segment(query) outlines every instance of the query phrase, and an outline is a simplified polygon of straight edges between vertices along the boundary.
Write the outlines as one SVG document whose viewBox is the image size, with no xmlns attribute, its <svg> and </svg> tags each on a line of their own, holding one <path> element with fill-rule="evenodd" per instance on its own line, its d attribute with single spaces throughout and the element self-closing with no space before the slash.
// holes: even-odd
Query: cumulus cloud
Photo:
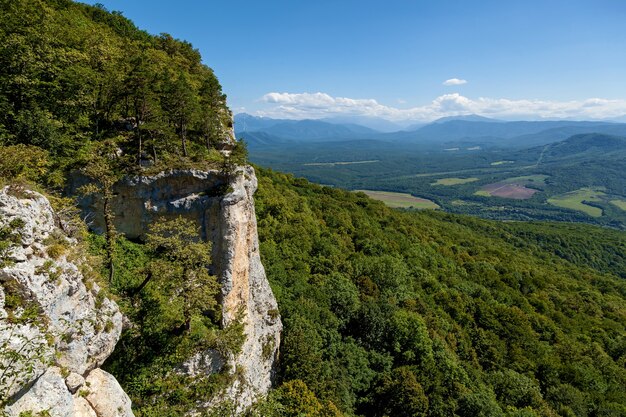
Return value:
<svg viewBox="0 0 626 417">
<path fill-rule="evenodd" d="M 626 114 L 626 100 L 612 100 L 600 98 L 592 98 L 584 100 L 562 101 L 555 101 L 524 99 L 488 98 L 482 97 L 474 99 L 455 93 L 441 95 L 425 105 L 405 109 L 384 105 L 373 99 L 357 99 L 342 97 L 334 97 L 325 93 L 284 93 L 272 92 L 263 96 L 260 101 L 266 103 L 266 108 L 256 112 L 260 116 L 297 119 L 352 115 L 378 117 L 394 121 L 431 121 L 441 117 L 471 114 L 478 114 L 489 117 L 508 119 L 606 119 Z"/>
<path fill-rule="evenodd" d="M 455 86 L 462 85 L 467 83 L 467 80 L 455 78 L 451 78 L 443 82 L 443 85 L 446 86 Z"/>
</svg>

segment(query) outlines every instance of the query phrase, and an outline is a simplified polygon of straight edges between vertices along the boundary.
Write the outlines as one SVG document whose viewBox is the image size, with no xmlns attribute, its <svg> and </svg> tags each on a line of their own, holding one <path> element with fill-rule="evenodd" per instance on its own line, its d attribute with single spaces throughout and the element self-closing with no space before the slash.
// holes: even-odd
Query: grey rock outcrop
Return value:
<svg viewBox="0 0 626 417">
<path fill-rule="evenodd" d="M 243 313 L 246 337 L 240 353 L 233 361 L 234 368 L 238 369 L 242 377 L 235 380 L 225 393 L 227 397 L 235 401 L 239 410 L 246 408 L 254 402 L 259 396 L 267 393 L 272 383 L 273 371 L 277 358 L 282 328 L 277 303 L 267 280 L 260 256 L 255 209 L 253 197 L 258 185 L 254 171 L 250 166 L 241 169 L 229 184 L 232 190 L 219 201 L 219 212 L 215 222 L 208 222 L 216 226 L 209 233 L 214 243 L 214 259 L 222 284 L 223 325 L 226 326 L 237 320 L 239 315 Z"/>
<path fill-rule="evenodd" d="M 103 296 L 97 284 L 87 279 L 81 271 L 82 259 L 76 241 L 65 236 L 58 226 L 58 221 L 48 200 L 41 194 L 23 189 L 13 190 L 6 186 L 0 192 L 0 227 L 13 236 L 12 245 L 1 253 L 0 267 L 0 400 L 6 404 L 5 411 L 10 417 L 29 411 L 35 413 L 46 411 L 52 416 L 73 416 L 78 409 L 84 415 L 91 415 L 85 407 L 94 408 L 89 397 L 86 405 L 80 393 L 85 394 L 82 378 L 106 372 L 97 369 L 112 352 L 122 331 L 122 316 L 115 302 Z M 110 403 L 115 409 L 130 401 L 114 378 L 109 375 L 112 381 L 106 391 L 90 390 L 90 394 Z M 122 407 L 123 413 L 119 416 L 133 416 L 129 407 Z"/>
<path fill-rule="evenodd" d="M 180 170 L 161 173 L 157 175 L 126 178 L 115 185 L 112 205 L 115 215 L 114 223 L 117 231 L 131 238 L 142 239 L 152 223 L 159 218 L 173 218 L 179 216 L 195 221 L 202 232 L 203 238 L 212 242 L 212 273 L 219 277 L 222 289 L 223 327 L 229 326 L 238 320 L 243 320 L 245 340 L 240 354 L 233 357 L 223 357 L 215 351 L 200 352 L 183 363 L 177 371 L 192 376 L 206 375 L 226 370 L 237 377 L 227 389 L 199 407 L 209 407 L 220 400 L 229 399 L 236 403 L 238 410 L 243 410 L 270 390 L 280 342 L 282 326 L 275 298 L 268 283 L 260 257 L 253 195 L 257 188 L 257 180 L 253 168 L 245 165 L 226 177 L 217 171 Z M 88 197 L 78 202 L 93 229 L 103 232 L 104 226 L 100 202 L 96 198 Z M 85 183 L 85 179 L 76 176 L 72 188 L 76 190 Z"/>
</svg>

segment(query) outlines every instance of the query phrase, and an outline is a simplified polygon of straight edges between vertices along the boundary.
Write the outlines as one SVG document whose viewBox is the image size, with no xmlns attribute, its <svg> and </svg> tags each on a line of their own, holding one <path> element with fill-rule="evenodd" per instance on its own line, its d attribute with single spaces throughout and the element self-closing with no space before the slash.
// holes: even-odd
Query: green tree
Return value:
<svg viewBox="0 0 626 417">
<path fill-rule="evenodd" d="M 188 156 L 187 138 L 189 125 L 192 121 L 198 106 L 197 98 L 194 89 L 185 73 L 180 72 L 177 78 L 166 82 L 164 90 L 163 102 L 168 116 L 174 125 L 181 141 L 183 156 Z"/>
<path fill-rule="evenodd" d="M 393 370 L 390 374 L 384 375 L 376 388 L 374 392 L 374 409 L 371 415 L 382 417 L 423 417 L 427 415 L 429 402 L 422 387 L 414 374 L 409 367 L 401 367 Z"/>
<path fill-rule="evenodd" d="M 114 224 L 115 215 L 113 210 L 114 186 L 122 176 L 120 169 L 122 162 L 119 156 L 119 149 L 114 141 L 108 140 L 95 145 L 89 155 L 87 162 L 82 171 L 92 182 L 80 188 L 79 193 L 86 195 L 96 195 L 101 199 L 106 241 L 106 261 L 109 272 L 109 279 L 112 283 L 115 276 L 115 250 L 116 232 Z"/>
<path fill-rule="evenodd" d="M 173 303 L 179 308 L 183 329 L 189 330 L 192 318 L 206 314 L 214 314 L 218 306 L 216 297 L 220 288 L 216 278 L 209 274 L 208 267 L 211 262 L 211 244 L 200 239 L 198 228 L 193 222 L 182 217 L 170 220 L 161 219 L 153 224 L 147 236 L 147 246 L 158 257 L 151 262 L 149 266 L 150 273 L 164 292 L 171 295 Z"/>
</svg>

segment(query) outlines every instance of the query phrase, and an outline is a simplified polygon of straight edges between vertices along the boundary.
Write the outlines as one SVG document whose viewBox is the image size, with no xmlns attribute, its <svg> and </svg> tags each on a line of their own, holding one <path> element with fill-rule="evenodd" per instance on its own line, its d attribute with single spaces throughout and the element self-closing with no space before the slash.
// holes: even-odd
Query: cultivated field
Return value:
<svg viewBox="0 0 626 417">
<path fill-rule="evenodd" d="M 545 185 L 545 180 L 550 176 L 539 174 L 533 175 L 522 176 L 505 179 L 501 183 L 511 184 L 526 185 L 526 186 L 531 185 Z"/>
<path fill-rule="evenodd" d="M 614 199 L 616 200 L 611 200 L 611 203 L 621 209 L 625 211 L 626 211 L 626 201 L 622 200 Z"/>
<path fill-rule="evenodd" d="M 381 162 L 378 160 L 364 160 L 362 161 L 350 161 L 330 162 L 308 163 L 303 164 L 303 166 L 335 166 L 350 165 L 367 164 Z"/>
<path fill-rule="evenodd" d="M 548 199 L 548 203 L 559 207 L 581 211 L 593 217 L 598 217 L 602 216 L 603 212 L 601 208 L 585 204 L 584 201 L 594 202 L 595 201 L 603 201 L 602 197 L 606 194 L 596 189 L 590 188 L 583 188 L 570 192 L 554 196 Z"/>
<path fill-rule="evenodd" d="M 545 185 L 545 179 L 549 177 L 545 175 L 527 175 L 529 176 L 524 176 L 509 178 L 498 182 L 485 185 L 474 194 L 476 195 L 492 197 L 491 196 L 513 199 L 522 200 L 531 198 L 539 190 L 532 188 L 528 188 L 527 185 Z"/>
<path fill-rule="evenodd" d="M 437 204 L 429 200 L 412 196 L 411 194 L 392 192 L 364 190 L 354 190 L 357 192 L 362 192 L 374 199 L 382 201 L 390 207 L 395 208 L 405 208 L 426 209 L 436 209 L 440 207 Z"/>
<path fill-rule="evenodd" d="M 439 179 L 435 182 L 430 184 L 434 186 L 438 185 L 449 186 L 470 183 L 476 181 L 478 181 L 478 178 L 474 177 L 469 177 L 471 178 L 445 178 Z"/>
<path fill-rule="evenodd" d="M 531 189 L 519 184 L 513 183 L 508 184 L 506 183 L 494 183 L 483 186 L 480 190 L 475 193 L 477 195 L 498 197 L 522 200 L 531 198 L 539 190 Z"/>
</svg>

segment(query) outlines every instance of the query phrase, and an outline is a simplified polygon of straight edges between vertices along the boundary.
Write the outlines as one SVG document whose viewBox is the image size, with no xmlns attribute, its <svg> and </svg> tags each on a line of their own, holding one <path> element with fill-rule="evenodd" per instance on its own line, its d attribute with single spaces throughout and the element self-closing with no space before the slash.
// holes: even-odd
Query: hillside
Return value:
<svg viewBox="0 0 626 417">
<path fill-rule="evenodd" d="M 555 143 L 548 147 L 544 155 L 545 159 L 554 158 L 562 158 L 573 157 L 578 158 L 587 157 L 587 158 L 595 156 L 601 157 L 613 152 L 619 152 L 626 153 L 626 139 L 625 137 L 602 134 L 583 134 L 572 136 L 563 141 Z"/>
<path fill-rule="evenodd" d="M 215 150 L 232 141 L 232 119 L 219 83 L 212 69 L 202 63 L 200 54 L 190 43 L 177 40 L 167 34 L 153 36 L 139 29 L 119 12 L 111 13 L 101 6 L 90 6 L 68 0 L 19 0 L 1 3 L 0 14 L 0 145 L 15 146 L 10 153 L 19 161 L 34 155 L 23 146 L 36 146 L 41 154 L 43 168 L 50 168 L 44 181 L 51 186 L 62 187 L 63 177 L 68 171 L 87 162 L 93 156 L 117 148 L 125 154 L 116 162 L 120 171 L 136 173 L 139 167 L 152 167 L 157 170 L 175 165 L 188 166 L 201 161 L 221 159 Z"/>
<path fill-rule="evenodd" d="M 325 141 L 340 142 L 348 140 L 365 139 L 380 141 L 383 148 L 388 145 L 409 147 L 424 144 L 430 148 L 460 146 L 471 144 L 504 149 L 517 149 L 549 144 L 564 140 L 573 135 L 586 134 L 594 132 L 609 135 L 626 135 L 626 124 L 607 122 L 573 121 L 504 121 L 475 115 L 443 117 L 426 124 L 419 124 L 402 129 L 398 125 L 393 129 L 378 130 L 364 127 L 368 120 L 334 118 L 318 120 L 294 120 L 259 117 L 244 113 L 235 115 L 235 130 L 238 137 L 251 137 L 254 145 L 254 136 L 263 133 L 274 140 L 261 144 L 265 146 L 288 141 L 299 142 L 308 142 Z"/>
<path fill-rule="evenodd" d="M 334 123 L 321 120 L 292 120 L 264 118 L 252 116 L 248 114 L 242 113 L 234 117 L 236 134 L 240 137 L 254 136 L 259 134 L 273 137 L 276 142 L 285 141 L 301 142 L 321 140 L 330 140 L 334 141 L 346 138 L 366 137 L 380 133 L 372 129 L 357 124 L 349 123 Z"/>
<path fill-rule="evenodd" d="M 311 390 L 321 401 L 331 401 L 347 415 L 382 416 L 617 416 L 626 413 L 624 389 L 626 382 L 625 355 L 626 282 L 616 275 L 626 263 L 626 235 L 622 232 L 607 233 L 597 228 L 551 224 L 506 224 L 435 212 L 411 213 L 393 211 L 363 195 L 315 185 L 286 175 L 260 169 L 260 185 L 256 200 L 262 256 L 285 323 L 278 399 L 288 391 L 303 396 Z"/>
</svg>

